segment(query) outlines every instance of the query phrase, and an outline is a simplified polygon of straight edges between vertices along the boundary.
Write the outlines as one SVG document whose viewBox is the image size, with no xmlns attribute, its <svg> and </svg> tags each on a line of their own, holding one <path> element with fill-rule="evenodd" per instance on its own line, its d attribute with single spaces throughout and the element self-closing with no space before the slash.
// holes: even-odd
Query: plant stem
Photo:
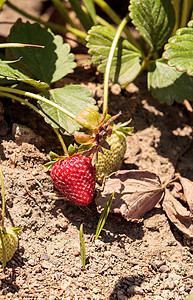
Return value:
<svg viewBox="0 0 193 300">
<path fill-rule="evenodd" d="M 128 21 L 129 17 L 128 14 L 122 21 L 119 26 L 116 33 L 113 41 L 111 47 L 108 57 L 106 68 L 104 76 L 104 98 L 103 109 L 103 113 L 105 113 L 107 111 L 108 107 L 108 85 L 110 73 L 110 70 L 114 54 L 116 47 L 122 31 L 123 29 L 126 25 Z"/>
<path fill-rule="evenodd" d="M 119 25 L 121 22 L 122 21 L 112 8 L 103 0 L 94 0 L 97 5 L 106 13 L 115 24 L 119 26 Z M 140 45 L 132 35 L 128 29 L 126 28 L 124 28 L 124 31 L 127 36 L 129 42 L 130 42 L 138 49 L 143 53 L 143 51 Z M 128 19 L 129 21 L 129 18 Z"/>
<path fill-rule="evenodd" d="M 59 129 L 55 128 L 52 129 L 55 131 L 55 132 L 60 142 L 62 147 L 65 154 L 68 154 L 68 152 L 65 144 L 61 134 L 60 133 Z"/>
<path fill-rule="evenodd" d="M 80 4 L 80 1 L 78 0 L 68 0 L 70 3 L 72 9 L 76 14 L 76 15 L 78 18 L 81 24 L 85 30 L 86 32 L 93 26 L 93 22 L 91 21 L 90 16 L 87 15 L 83 10 Z"/>
<path fill-rule="evenodd" d="M 39 45 L 26 44 L 18 43 L 0 43 L 0 48 L 4 48 L 15 47 L 32 47 L 41 48 L 45 48 L 45 46 Z"/>
<path fill-rule="evenodd" d="M 10 93 L 23 95 L 27 97 L 30 97 L 43 102 L 59 110 L 68 116 L 75 120 L 76 116 L 72 113 L 63 108 L 59 105 L 39 95 L 33 93 L 20 90 L 11 88 L 5 87 L 0 86 L 0 94 L 1 92 L 1 91 L 10 92 Z"/>
<path fill-rule="evenodd" d="M 0 92 L 0 97 L 6 97 L 11 98 L 20 102 L 21 103 L 23 103 L 31 108 L 42 116 L 44 117 L 44 115 L 41 110 L 36 107 L 36 106 L 25 100 L 14 95 L 10 93 L 4 92 Z M 68 152 L 65 144 L 61 135 L 59 131 L 59 129 L 55 128 L 52 126 L 52 127 L 56 134 L 60 142 L 65 154 L 68 154 Z"/>
<path fill-rule="evenodd" d="M 86 33 L 82 31 L 77 29 L 70 26 L 66 27 L 50 22 L 45 21 L 39 18 L 37 18 L 17 7 L 11 3 L 7 0 L 6 3 L 8 6 L 22 15 L 28 18 L 45 26 L 57 31 L 58 32 L 63 33 L 70 32 L 74 34 L 80 38 L 84 39 L 82 41 L 81 39 L 82 43 L 86 37 Z"/>
<path fill-rule="evenodd" d="M 69 23 L 72 27 L 77 28 L 75 24 L 69 16 L 68 14 L 68 10 L 65 7 L 60 0 L 52 0 L 53 3 L 56 8 L 60 14 L 63 18 L 65 20 Z"/>
<path fill-rule="evenodd" d="M 4 97 L 11 98 L 15 100 L 21 102 L 19 103 L 23 103 L 28 106 L 34 110 L 38 113 L 42 115 L 43 117 L 43 113 L 34 105 L 24 99 L 18 97 L 10 93 L 4 92 L 0 92 L 0 97 Z"/>
<path fill-rule="evenodd" d="M 0 161 L 0 175 L 1 187 L 2 203 L 2 217 L 1 224 L 2 228 L 4 228 L 4 224 L 5 210 L 5 196 L 4 183 L 2 170 L 1 163 L 1 158 Z"/>
<path fill-rule="evenodd" d="M 97 14 L 96 18 L 99 24 L 104 26 L 110 29 L 111 30 L 116 31 L 116 29 L 110 24 L 105 20 L 99 16 Z"/>
<path fill-rule="evenodd" d="M 191 14 L 191 9 L 193 5 L 192 4 L 192 0 L 184 0 L 183 3 L 182 11 L 182 15 L 180 24 L 180 28 L 185 27 L 187 24 L 188 19 L 190 12 Z"/>
<path fill-rule="evenodd" d="M 110 19 L 114 21 L 117 25 L 121 23 L 121 19 L 119 17 L 111 7 L 103 0 L 94 0 L 95 3 L 110 17 Z"/>
<path fill-rule="evenodd" d="M 173 5 L 175 13 L 175 23 L 171 36 L 175 35 L 176 31 L 179 27 L 180 21 L 180 2 L 182 1 L 178 0 L 174 0 L 173 3 Z"/>
</svg>

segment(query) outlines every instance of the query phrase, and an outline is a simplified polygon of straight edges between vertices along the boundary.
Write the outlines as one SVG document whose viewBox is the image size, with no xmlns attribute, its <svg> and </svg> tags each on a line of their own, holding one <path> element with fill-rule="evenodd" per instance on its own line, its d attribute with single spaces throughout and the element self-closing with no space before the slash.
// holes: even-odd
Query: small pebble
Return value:
<svg viewBox="0 0 193 300">
<path fill-rule="evenodd" d="M 50 269 L 52 267 L 51 263 L 47 262 L 48 261 L 43 261 L 41 264 L 42 268 L 45 269 Z"/>
<path fill-rule="evenodd" d="M 28 263 L 30 266 L 34 266 L 35 265 L 35 261 L 33 259 L 29 259 Z"/>
<path fill-rule="evenodd" d="M 44 260 L 49 260 L 50 258 L 51 257 L 47 254 L 43 253 L 41 256 L 41 259 Z"/>
<path fill-rule="evenodd" d="M 74 256 L 79 256 L 80 255 L 80 251 L 77 249 L 75 249 L 74 252 Z"/>
<path fill-rule="evenodd" d="M 154 264 L 159 268 L 163 265 L 167 265 L 165 264 L 167 263 L 161 260 L 154 260 Z"/>
<path fill-rule="evenodd" d="M 61 221 L 57 221 L 55 225 L 56 225 L 57 228 L 67 229 L 68 227 L 68 222 L 67 222 L 63 220 L 59 220 Z"/>
<path fill-rule="evenodd" d="M 112 252 L 110 251 L 105 251 L 104 254 L 105 257 L 109 257 L 112 256 Z"/>
<path fill-rule="evenodd" d="M 13 200 L 11 199 L 7 199 L 6 204 L 11 208 L 13 205 Z"/>
<path fill-rule="evenodd" d="M 96 241 L 95 239 L 95 245 L 99 247 L 102 246 L 103 246 L 104 243 L 101 241 L 97 239 Z"/>
<path fill-rule="evenodd" d="M 163 265 L 159 268 L 159 272 L 164 273 L 166 273 L 170 271 L 169 267 L 167 265 Z"/>
</svg>

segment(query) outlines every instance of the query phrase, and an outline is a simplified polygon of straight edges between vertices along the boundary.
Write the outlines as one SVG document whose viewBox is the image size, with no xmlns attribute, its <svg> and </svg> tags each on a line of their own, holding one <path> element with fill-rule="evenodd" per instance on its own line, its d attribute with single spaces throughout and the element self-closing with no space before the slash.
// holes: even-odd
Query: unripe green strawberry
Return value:
<svg viewBox="0 0 193 300">
<path fill-rule="evenodd" d="M 104 154 L 100 153 L 98 155 L 98 161 L 96 164 L 96 175 L 97 181 L 101 184 L 105 176 L 109 176 L 111 173 L 116 171 L 120 169 L 122 164 L 123 159 L 126 151 L 126 139 L 125 134 L 119 131 L 113 131 L 112 135 L 106 139 L 106 140 L 111 147 L 111 149 L 109 150 L 103 148 L 103 150 Z"/>
<path fill-rule="evenodd" d="M 5 250 L 5 263 L 9 261 L 13 256 L 17 249 L 18 245 L 18 232 L 22 229 L 17 227 L 14 228 L 10 227 L 4 228 L 0 227 L 2 237 Z M 0 237 L 0 262 L 4 263 L 3 262 L 3 250 L 2 241 Z"/>
</svg>

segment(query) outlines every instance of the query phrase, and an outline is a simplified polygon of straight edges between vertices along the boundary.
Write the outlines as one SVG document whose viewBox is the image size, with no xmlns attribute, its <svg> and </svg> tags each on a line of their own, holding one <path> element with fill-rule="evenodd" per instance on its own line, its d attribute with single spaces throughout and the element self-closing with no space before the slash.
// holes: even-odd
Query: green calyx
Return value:
<svg viewBox="0 0 193 300">
<path fill-rule="evenodd" d="M 114 132 L 120 132 L 124 133 L 125 137 L 126 136 L 132 133 L 134 129 L 134 127 L 128 127 L 127 125 L 131 123 L 131 119 L 128 121 L 123 123 L 119 123 L 115 125 L 114 124 L 113 131 Z"/>
<path fill-rule="evenodd" d="M 104 149 L 110 150 L 111 146 L 109 144 L 107 140 L 111 136 L 113 132 L 117 132 L 118 136 L 121 132 L 125 137 L 133 131 L 133 127 L 126 126 L 132 121 L 130 120 L 122 124 L 123 123 L 114 124 L 115 119 L 119 117 L 121 113 L 118 114 L 112 117 L 107 113 L 99 114 L 95 109 L 91 108 L 87 108 L 82 111 L 79 114 L 76 118 L 76 121 L 84 127 L 85 131 L 83 132 L 74 132 L 74 139 L 79 145 L 75 144 L 69 146 L 67 152 L 64 156 L 60 156 L 54 152 L 50 152 L 51 161 L 47 162 L 44 166 L 49 169 L 52 168 L 53 164 L 59 160 L 63 160 L 70 156 L 77 154 L 81 154 L 87 156 L 92 156 L 93 161 L 94 165 L 98 159 L 98 153 L 104 154 Z"/>
<path fill-rule="evenodd" d="M 50 169 L 51 169 L 54 164 L 59 160 L 65 159 L 67 156 L 68 155 L 62 156 L 58 155 L 58 154 L 51 151 L 50 152 L 49 154 L 51 161 L 48 162 L 43 165 L 49 170 Z"/>
</svg>

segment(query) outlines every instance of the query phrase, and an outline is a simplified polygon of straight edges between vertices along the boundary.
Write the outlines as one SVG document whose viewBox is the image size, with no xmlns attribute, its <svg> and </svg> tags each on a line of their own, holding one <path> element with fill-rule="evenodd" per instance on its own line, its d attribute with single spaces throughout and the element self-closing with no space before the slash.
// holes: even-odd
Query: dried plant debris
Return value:
<svg viewBox="0 0 193 300">
<path fill-rule="evenodd" d="M 182 177 L 178 177 L 172 181 L 166 190 L 166 194 L 164 199 L 163 202 L 163 208 L 171 222 L 182 232 L 189 238 L 193 238 L 193 182 L 187 179 Z"/>
<path fill-rule="evenodd" d="M 113 173 L 107 178 L 105 178 L 102 190 L 97 196 L 95 200 L 98 212 L 101 213 L 105 206 L 112 193 L 114 192 L 114 198 L 111 207 L 110 211 L 113 213 L 118 213 L 122 215 L 126 220 L 134 222 L 138 222 L 142 221 L 143 216 L 155 206 L 164 196 L 165 192 L 165 188 L 161 184 L 159 177 L 155 174 L 147 171 L 129 170 L 123 170 Z"/>
</svg>

